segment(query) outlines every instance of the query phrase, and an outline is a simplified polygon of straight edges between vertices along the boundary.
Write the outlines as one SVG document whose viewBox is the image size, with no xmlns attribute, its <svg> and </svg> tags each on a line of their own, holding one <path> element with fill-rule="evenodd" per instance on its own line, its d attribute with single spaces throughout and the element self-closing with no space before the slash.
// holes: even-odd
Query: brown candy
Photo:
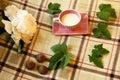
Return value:
<svg viewBox="0 0 120 80">
<path fill-rule="evenodd" d="M 38 72 L 41 74 L 47 74 L 48 72 L 48 68 L 46 66 L 42 65 L 41 64 L 38 68 Z"/>
<path fill-rule="evenodd" d="M 35 63 L 32 61 L 27 61 L 26 64 L 26 68 L 30 70 L 33 70 L 35 67 Z"/>
<path fill-rule="evenodd" d="M 35 56 L 36 60 L 39 62 L 43 62 L 47 59 L 45 55 L 41 54 L 39 54 Z"/>
</svg>

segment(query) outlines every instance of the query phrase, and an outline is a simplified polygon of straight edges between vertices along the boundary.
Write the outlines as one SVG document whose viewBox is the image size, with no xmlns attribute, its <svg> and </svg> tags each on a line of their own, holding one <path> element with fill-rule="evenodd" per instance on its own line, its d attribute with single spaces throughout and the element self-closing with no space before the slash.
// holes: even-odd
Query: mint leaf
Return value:
<svg viewBox="0 0 120 80">
<path fill-rule="evenodd" d="M 105 54 L 109 53 L 109 51 L 107 49 L 103 48 L 103 44 L 98 44 L 100 45 L 95 45 L 94 48 L 99 50 L 99 51 L 102 55 Z"/>
<path fill-rule="evenodd" d="M 55 3 L 52 4 L 51 1 L 48 5 L 48 8 L 51 9 L 55 10 L 59 9 L 60 5 L 61 4 Z"/>
<path fill-rule="evenodd" d="M 101 49 L 103 45 L 104 44 L 97 44 L 99 45 L 95 45 L 94 48 L 97 49 Z"/>
<path fill-rule="evenodd" d="M 51 3 L 51 1 L 48 5 L 48 10 L 47 8 L 48 13 L 52 14 L 56 14 L 61 12 L 60 8 L 60 4 L 56 3 Z"/>
<path fill-rule="evenodd" d="M 57 65 L 58 62 L 61 61 L 61 60 L 64 56 L 64 54 L 60 52 L 61 53 L 57 53 L 50 58 L 50 61 L 48 69 L 51 70 L 55 69 Z"/>
<path fill-rule="evenodd" d="M 48 9 L 48 13 L 52 14 L 56 14 L 61 12 L 61 10 L 60 9 L 56 10 Z"/>
<path fill-rule="evenodd" d="M 108 39 L 111 39 L 111 35 L 109 31 L 107 29 L 103 29 L 105 30 L 101 31 L 104 36 Z"/>
<path fill-rule="evenodd" d="M 108 26 L 108 24 L 102 23 L 98 23 L 98 28 L 104 30 L 102 29 L 106 29 Z"/>
<path fill-rule="evenodd" d="M 111 4 L 101 4 L 100 3 L 99 8 L 101 11 L 105 9 L 106 8 L 111 8 Z"/>
<path fill-rule="evenodd" d="M 60 44 L 57 44 L 53 46 L 52 45 L 51 50 L 55 53 L 57 53 L 57 50 L 58 52 L 61 46 Z"/>
<path fill-rule="evenodd" d="M 108 12 L 111 14 L 110 17 L 115 18 L 117 18 L 116 14 L 115 9 L 111 8 L 106 8 L 104 9 L 103 10 L 103 11 Z"/>
<path fill-rule="evenodd" d="M 96 58 L 102 57 L 101 51 L 100 51 L 97 49 L 93 49 L 92 52 L 92 56 L 94 57 L 98 57 Z"/>
<path fill-rule="evenodd" d="M 87 55 L 89 56 L 89 61 L 92 62 L 93 62 L 92 56 L 91 55 Z"/>
<path fill-rule="evenodd" d="M 99 37 L 103 34 L 101 32 L 98 28 L 94 28 L 92 31 L 94 36 L 98 38 Z"/>
<path fill-rule="evenodd" d="M 65 54 L 65 55 L 62 60 L 60 65 L 61 69 L 64 69 L 67 64 L 68 64 L 69 60 L 72 56 L 72 53 L 69 53 Z"/>
<path fill-rule="evenodd" d="M 100 12 L 97 12 L 97 16 L 99 19 L 107 21 L 111 18 L 115 18 L 116 19 L 117 18 L 116 14 L 115 9 L 114 10 L 111 6 L 111 4 L 100 4 L 99 8 L 100 10 Z"/>
<path fill-rule="evenodd" d="M 64 42 L 61 44 L 57 44 L 52 47 L 51 46 L 51 50 L 55 53 L 59 52 L 58 53 L 60 52 L 63 53 L 66 53 L 67 49 L 67 47 L 65 43 Z"/>
<path fill-rule="evenodd" d="M 98 28 L 102 34 L 102 35 L 108 39 L 111 39 L 111 35 L 107 28 L 108 25 L 104 23 L 99 23 L 98 26 Z"/>
<path fill-rule="evenodd" d="M 116 19 L 117 17 L 115 10 L 115 8 L 114 10 L 111 6 L 111 4 L 100 4 L 99 6 L 100 12 L 97 12 L 96 14 L 98 18 L 105 21 L 109 21 L 110 18 L 112 18 Z M 107 28 L 108 25 L 103 23 L 98 23 L 98 28 L 93 29 L 93 32 L 94 36 L 98 38 L 98 37 L 103 36 L 107 38 L 107 39 L 111 39 L 111 35 L 108 29 Z"/>
<path fill-rule="evenodd" d="M 92 57 L 93 62 L 97 67 L 102 68 L 103 68 L 103 64 L 101 60 L 101 58 Z"/>
<path fill-rule="evenodd" d="M 97 67 L 102 68 L 103 68 L 103 64 L 102 63 L 101 58 L 97 58 L 89 55 L 88 54 L 90 62 L 93 62 Z"/>
<path fill-rule="evenodd" d="M 63 69 L 64 69 L 67 64 L 68 64 L 69 60 L 72 55 L 72 54 L 67 52 L 67 46 L 64 42 L 61 44 L 57 44 L 51 47 L 51 49 L 55 54 L 50 58 L 50 62 L 48 68 L 50 70 L 52 70 L 56 68 L 56 67 L 60 65 L 60 68 Z"/>
<path fill-rule="evenodd" d="M 99 45 L 95 45 L 94 48 L 93 50 L 92 48 L 92 54 L 87 56 L 89 56 L 89 61 L 94 63 L 97 67 L 103 68 L 102 59 L 103 55 L 108 54 L 106 53 L 110 53 L 109 52 L 107 49 L 103 48 L 103 44 L 97 44 Z"/>
<path fill-rule="evenodd" d="M 111 15 L 109 12 L 101 11 L 103 12 L 97 12 L 97 17 L 102 20 L 108 21 Z"/>
<path fill-rule="evenodd" d="M 101 54 L 108 54 L 109 52 L 107 49 L 103 48 L 101 49 L 100 50 Z"/>
<path fill-rule="evenodd" d="M 99 37 L 103 36 L 108 39 L 111 39 L 111 35 L 107 28 L 109 26 L 107 24 L 103 23 L 98 23 L 98 28 L 94 28 L 93 31 L 92 31 L 94 36 L 98 38 Z"/>
</svg>

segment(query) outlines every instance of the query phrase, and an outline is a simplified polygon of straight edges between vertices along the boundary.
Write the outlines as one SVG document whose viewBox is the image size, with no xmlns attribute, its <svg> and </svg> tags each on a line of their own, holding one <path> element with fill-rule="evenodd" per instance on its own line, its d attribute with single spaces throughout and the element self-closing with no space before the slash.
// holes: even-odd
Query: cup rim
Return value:
<svg viewBox="0 0 120 80">
<path fill-rule="evenodd" d="M 80 20 L 81 22 L 81 17 L 80 12 L 77 11 L 72 9 L 67 9 L 69 10 L 65 10 L 60 13 L 58 17 L 61 24 L 67 27 L 77 26 L 75 25 L 79 24 Z M 66 12 L 69 12 L 67 11 L 72 11 L 72 13 L 75 13 L 78 17 L 79 15 L 79 21 L 76 23 L 72 25 L 68 25 L 64 24 L 61 20 L 61 15 Z"/>
</svg>

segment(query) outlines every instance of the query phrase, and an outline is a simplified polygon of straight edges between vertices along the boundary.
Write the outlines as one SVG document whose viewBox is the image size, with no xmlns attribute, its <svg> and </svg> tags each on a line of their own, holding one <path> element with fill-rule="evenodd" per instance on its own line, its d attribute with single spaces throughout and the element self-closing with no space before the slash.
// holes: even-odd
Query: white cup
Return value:
<svg viewBox="0 0 120 80">
<path fill-rule="evenodd" d="M 79 24 L 80 20 L 81 22 L 81 17 L 80 13 L 74 10 L 66 10 L 62 12 L 61 12 L 58 17 L 53 19 L 53 21 L 61 23 L 63 26 L 70 27 L 77 26 L 75 25 Z"/>
</svg>

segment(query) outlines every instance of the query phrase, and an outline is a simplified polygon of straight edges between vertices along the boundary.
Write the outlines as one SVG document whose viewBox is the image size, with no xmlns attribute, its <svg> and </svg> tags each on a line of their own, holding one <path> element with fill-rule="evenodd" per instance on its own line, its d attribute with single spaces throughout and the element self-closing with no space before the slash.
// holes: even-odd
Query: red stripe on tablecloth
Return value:
<svg viewBox="0 0 120 80">
<path fill-rule="evenodd" d="M 76 7 L 77 1 L 79 0 L 74 0 L 73 9 L 77 8 Z"/>
<path fill-rule="evenodd" d="M 53 75 L 52 80 L 54 80 L 57 74 L 58 70 L 54 70 L 54 71 Z M 64 42 L 66 43 L 68 38 L 68 36 L 65 36 Z M 69 10 L 72 0 L 70 0 L 70 2 L 68 8 Z"/>
<path fill-rule="evenodd" d="M 113 25 L 117 27 L 120 27 L 120 24 L 110 22 L 106 22 L 94 20 L 89 19 L 90 22 L 100 23 L 99 22 L 103 23 L 107 23 L 109 25 Z M 119 20 L 119 22 L 120 22 L 120 21 Z"/>
<path fill-rule="evenodd" d="M 24 62 L 26 57 L 25 55 L 24 55 L 21 62 L 19 66 L 19 69 L 21 69 L 23 65 L 22 61 L 23 62 Z M 25 0 L 23 5 L 23 9 L 27 9 L 26 8 L 28 1 L 29 0 Z M 13 80 L 16 80 L 18 76 L 16 76 L 17 75 L 19 75 L 19 71 L 18 70 L 15 76 Z M 21 75 L 21 77 L 22 77 L 22 76 Z"/>
<path fill-rule="evenodd" d="M 92 73 L 93 73 L 105 76 L 106 74 L 106 72 L 103 72 L 98 70 L 87 68 L 82 66 L 81 68 L 81 66 L 77 66 L 77 69 L 85 71 Z M 120 75 L 114 75 L 114 78 L 119 79 L 120 79 Z M 73 67 L 73 69 L 75 65 L 71 64 L 68 64 L 69 67 Z M 89 64 L 84 63 L 83 64 L 91 66 L 94 66 Z M 114 72 L 118 72 L 119 74 L 120 71 L 116 71 Z M 111 74 L 106 75 L 109 77 Z M 112 71 L 114 71 L 114 70 L 109 69 Z M 107 69 L 105 68 L 104 68 L 105 70 Z"/>
<path fill-rule="evenodd" d="M 75 66 L 76 68 L 74 68 L 72 74 L 71 78 L 69 79 L 72 80 L 73 80 L 75 76 L 75 71 L 76 73 L 77 64 L 79 61 L 80 56 L 81 54 L 80 55 L 82 48 L 82 46 L 84 42 L 85 37 L 83 35 L 83 40 L 81 42 L 80 47 L 78 52 L 78 56 L 75 62 Z M 90 10 L 92 10 L 92 7 L 94 0 L 91 0 L 90 6 L 89 7 L 89 11 L 88 15 L 90 15 Z M 75 2 L 73 8 L 75 8 L 75 3 L 76 5 L 77 0 L 75 0 Z"/>
<path fill-rule="evenodd" d="M 31 52 L 30 53 L 32 53 L 32 50 L 35 44 L 35 42 L 37 39 L 37 37 L 39 33 L 39 28 L 36 34 L 37 34 L 35 37 L 35 41 L 34 39 L 33 45 L 31 49 Z M 36 20 L 38 21 L 40 17 L 40 11 L 38 11 L 37 18 Z M 26 68 L 25 68 L 22 73 L 21 78 L 21 80 L 24 74 L 25 74 Z M 41 7 L 42 4 L 43 6 L 44 1 L 41 2 L 39 7 Z M 29 56 L 28 61 L 30 58 Z M 24 6 L 26 6 L 25 4 Z M 32 74 L 31 76 L 33 76 Z M 27 3 L 26 2 L 26 4 L 27 4 Z M 29 54 L 29 55 L 30 55 L 31 54 Z"/>
<path fill-rule="evenodd" d="M 80 66 L 81 67 L 82 67 L 84 59 L 86 52 L 89 42 L 90 36 L 88 36 L 88 38 L 85 50 L 83 55 L 82 62 Z M 92 6 L 93 6 L 94 0 L 91 0 L 90 6 L 91 8 L 88 8 L 92 10 Z M 96 2 L 96 7 L 97 5 L 98 0 Z M 71 78 L 71 80 L 75 79 L 73 78 Z M 82 70 L 80 70 L 79 75 L 81 71 Z M 95 17 L 95 12 L 94 15 Z M 90 11 L 90 10 L 89 9 L 89 11 Z M 90 14 L 90 13 L 89 12 L 89 14 Z M 94 18 L 93 19 L 94 21 Z M 82 45 L 81 44 L 81 46 L 82 46 Z M 77 63 L 76 62 L 76 64 L 77 64 Z"/>
<path fill-rule="evenodd" d="M 85 39 L 84 41 L 85 37 L 84 35 L 83 38 L 80 44 L 78 54 L 76 59 L 75 64 L 73 68 L 72 76 L 71 76 L 70 80 L 74 80 L 76 70 L 78 66 L 77 64 L 79 63 L 80 55 L 81 57 L 81 52 L 83 47 L 82 47 L 84 44 Z"/>
<path fill-rule="evenodd" d="M 119 0 L 104 0 L 107 1 L 116 2 L 120 2 Z"/>
<path fill-rule="evenodd" d="M 114 60 L 112 68 L 113 70 L 116 70 L 117 62 L 118 62 L 119 53 L 120 53 L 120 45 L 117 47 L 116 54 L 115 54 L 115 59 Z M 110 76 L 110 80 L 113 80 L 115 74 L 115 71 L 113 71 L 111 73 L 113 76 Z M 117 37 L 117 34 L 119 31 L 118 31 L 119 29 L 117 28 L 117 30 L 116 30 L 116 37 Z M 119 10 L 119 17 L 120 17 L 120 10 Z M 120 24 L 119 20 L 118 20 L 118 24 Z M 120 42 L 117 43 L 120 44 Z M 120 76 L 119 79 L 120 79 Z M 120 8 L 119 8 L 120 9 Z M 120 38 L 120 37 L 119 37 Z"/>
<path fill-rule="evenodd" d="M 14 43 L 11 43 L 9 47 L 8 48 L 7 52 L 3 54 L 5 54 L 5 56 L 3 60 L 3 64 L 6 64 L 7 59 L 9 56 L 9 54 L 11 50 L 13 47 Z M 1 73 L 1 71 L 5 65 L 2 65 L 0 62 L 1 67 L 0 71 Z M 7 42 L 5 45 L 6 46 L 8 46 Z"/>
<path fill-rule="evenodd" d="M 24 73 L 24 74 L 32 76 L 36 78 L 43 79 L 47 79 L 49 77 L 44 77 L 38 74 L 35 74 L 27 71 L 21 70 L 21 73 L 25 72 Z M 4 66 L 15 71 L 19 68 L 14 67 L 10 65 L 7 64 Z M 24 78 L 28 79 L 28 78 L 20 76 L 20 75 L 12 73 L 12 72 L 7 71 L 7 72 L 20 78 L 22 77 L 22 79 L 26 79 Z M 18 78 L 14 79 L 17 80 L 17 79 Z M 30 78 L 29 80 L 31 80 Z M 4 71 L 5 71 L 5 70 L 4 69 Z"/>
<path fill-rule="evenodd" d="M 55 69 L 52 77 L 52 80 L 55 80 L 56 74 L 57 76 L 58 69 Z M 65 44 L 66 43 L 68 38 L 68 37 L 67 35 L 64 39 Z M 61 38 L 59 42 L 61 43 Z"/>
<path fill-rule="evenodd" d="M 69 9 L 72 3 L 72 0 L 70 0 L 70 2 L 68 8 Z"/>
<path fill-rule="evenodd" d="M 8 73 L 12 75 L 16 75 L 14 74 L 11 72 L 5 70 L 1 70 Z M 23 77 L 23 79 L 30 80 L 32 80 L 24 77 Z M 22 77 L 18 75 L 17 75 L 18 77 Z"/>
<path fill-rule="evenodd" d="M 40 10 L 38 11 L 43 10 L 43 12 L 46 7 L 42 7 L 38 8 L 34 6 L 27 4 L 24 3 L 20 1 L 14 0 L 8 0 L 22 5 L 24 5 L 30 8 L 37 10 Z"/>
<path fill-rule="evenodd" d="M 23 62 L 24 62 L 26 57 L 28 56 L 24 55 L 22 58 L 21 63 L 20 61 L 19 67 L 16 73 L 16 75 L 15 75 L 13 80 L 16 80 L 18 76 L 21 71 L 22 66 L 24 65 Z M 28 45 L 25 50 L 26 51 L 28 51 L 29 45 Z M 27 52 L 27 54 L 28 54 L 28 53 Z"/>
<path fill-rule="evenodd" d="M 21 63 L 20 61 L 19 68 L 17 68 L 21 70 L 17 71 L 13 79 L 14 80 L 16 80 L 17 79 L 19 74 L 21 71 L 22 66 L 25 65 L 23 63 L 25 60 L 26 56 L 25 54 L 22 58 Z M 25 0 L 23 5 L 23 9 L 26 9 L 28 1 L 29 0 Z M 19 77 L 22 78 L 22 77 L 23 76 Z M 27 47 L 26 50 L 27 52 Z M 22 2 L 21 1 L 21 3 L 22 3 Z"/>
<path fill-rule="evenodd" d="M 119 53 L 119 45 L 118 47 L 115 55 L 115 59 L 114 60 L 112 69 L 115 70 L 116 65 Z M 111 61 L 114 49 L 115 43 L 115 39 L 114 41 L 111 54 L 109 62 L 107 71 L 106 76 L 108 75 L 108 70 L 110 66 Z M 118 30 L 118 26 L 116 30 L 115 38 L 117 38 Z M 113 79 L 110 75 L 110 80 L 114 80 Z M 111 74 L 114 74 L 114 71 L 112 71 Z M 119 12 L 119 16 L 120 18 L 120 10 Z M 119 18 L 118 21 L 117 21 L 119 25 Z M 104 79 L 107 80 L 107 77 Z"/>
<path fill-rule="evenodd" d="M 73 68 L 72 75 L 71 73 L 72 77 L 71 75 L 70 80 L 74 80 L 76 69 L 78 65 L 76 64 L 79 63 L 80 56 L 81 54 L 82 46 L 84 43 L 85 36 L 84 35 L 80 44 L 78 54 L 76 59 L 75 64 Z M 75 9 L 77 1 L 78 0 L 75 0 L 73 5 L 73 9 Z M 90 10 L 92 6 L 91 5 L 92 5 L 92 1 L 91 1 Z"/>
<path fill-rule="evenodd" d="M 120 46 L 118 46 L 117 49 L 115 56 L 114 62 L 113 63 L 112 72 L 111 73 L 109 77 L 110 77 L 110 80 L 114 80 L 115 75 L 115 71 L 113 71 L 113 70 L 117 70 L 116 69 L 117 64 L 120 51 Z M 118 79 L 120 79 L 120 75 L 119 74 Z M 114 76 L 111 76 L 112 75 Z"/>
</svg>

